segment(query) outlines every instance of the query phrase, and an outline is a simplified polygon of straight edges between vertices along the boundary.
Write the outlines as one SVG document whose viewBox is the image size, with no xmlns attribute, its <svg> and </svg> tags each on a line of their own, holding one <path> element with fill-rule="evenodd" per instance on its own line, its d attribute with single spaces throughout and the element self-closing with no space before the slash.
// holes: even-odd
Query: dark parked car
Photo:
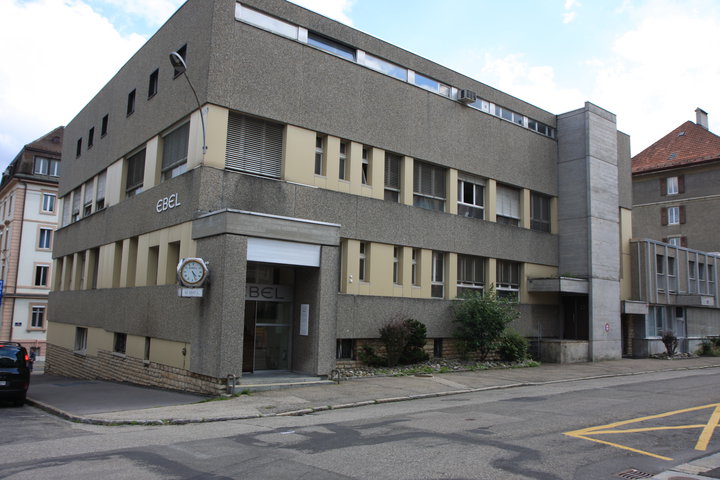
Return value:
<svg viewBox="0 0 720 480">
<path fill-rule="evenodd" d="M 14 402 L 16 406 L 21 406 L 25 403 L 26 395 L 30 381 L 30 359 L 27 351 L 23 346 L 18 343 L 10 342 L 0 342 L 0 400 L 8 399 Z"/>
</svg>

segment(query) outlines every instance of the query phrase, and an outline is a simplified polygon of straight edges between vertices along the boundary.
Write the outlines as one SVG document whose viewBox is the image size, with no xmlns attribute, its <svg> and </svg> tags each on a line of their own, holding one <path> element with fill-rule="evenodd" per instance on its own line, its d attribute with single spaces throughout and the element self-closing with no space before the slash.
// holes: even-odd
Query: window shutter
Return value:
<svg viewBox="0 0 720 480">
<path fill-rule="evenodd" d="M 680 175 L 676 178 L 678 178 L 678 193 L 683 193 L 685 192 L 685 188 L 684 175 Z"/>
<path fill-rule="evenodd" d="M 680 241 L 681 247 L 687 247 L 687 237 L 683 236 L 681 238 L 680 236 Z"/>
<path fill-rule="evenodd" d="M 385 160 L 385 187 L 395 188 L 400 189 L 400 157 L 392 154 L 387 154 Z"/>
<path fill-rule="evenodd" d="M 175 166 L 187 161 L 189 132 L 189 121 L 183 125 L 167 135 L 163 139 L 163 146 L 162 171 L 165 171 Z"/>
<path fill-rule="evenodd" d="M 93 193 L 93 180 L 91 180 L 85 183 L 84 198 L 84 204 L 92 203 Z"/>
<path fill-rule="evenodd" d="M 678 207 L 679 211 L 679 223 L 681 224 L 685 224 L 686 220 L 685 210 L 685 206 L 680 206 Z"/>
<path fill-rule="evenodd" d="M 667 237 L 663 237 L 661 241 L 664 243 L 668 243 L 668 239 Z"/>
<path fill-rule="evenodd" d="M 98 176 L 97 185 L 96 201 L 105 200 L 106 181 L 107 171 L 104 171 Z"/>
<path fill-rule="evenodd" d="M 666 207 L 662 207 L 661 210 L 661 225 L 666 226 L 664 225 L 668 225 L 668 216 L 667 209 Z"/>
<path fill-rule="evenodd" d="M 500 185 L 497 185 L 496 192 L 497 214 L 502 216 L 514 218 L 519 218 L 519 191 L 511 188 Z"/>
<path fill-rule="evenodd" d="M 661 178 L 660 181 L 660 193 L 663 197 L 664 196 L 667 194 L 667 179 L 665 178 Z"/>
<path fill-rule="evenodd" d="M 277 178 L 281 177 L 283 126 L 265 121 L 231 113 L 229 117 L 226 156 L 226 169 L 257 174 Z"/>
</svg>

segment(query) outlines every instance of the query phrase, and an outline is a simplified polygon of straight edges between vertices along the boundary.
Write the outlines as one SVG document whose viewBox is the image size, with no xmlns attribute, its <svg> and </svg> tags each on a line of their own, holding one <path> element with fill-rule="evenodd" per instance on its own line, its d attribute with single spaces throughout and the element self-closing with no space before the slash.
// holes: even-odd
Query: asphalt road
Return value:
<svg viewBox="0 0 720 480">
<path fill-rule="evenodd" d="M 72 478 L 141 479 L 418 479 L 616 479 L 631 469 L 650 474 L 720 451 L 720 431 L 713 422 L 720 405 L 720 369 L 708 369 L 600 379 L 493 391 L 324 412 L 300 417 L 273 417 L 219 423 L 156 427 L 139 426 L 105 427 L 67 423 L 30 407 L 16 408 L 0 406 L 0 421 L 4 433 L 0 448 L 0 479 L 68 479 Z"/>
</svg>

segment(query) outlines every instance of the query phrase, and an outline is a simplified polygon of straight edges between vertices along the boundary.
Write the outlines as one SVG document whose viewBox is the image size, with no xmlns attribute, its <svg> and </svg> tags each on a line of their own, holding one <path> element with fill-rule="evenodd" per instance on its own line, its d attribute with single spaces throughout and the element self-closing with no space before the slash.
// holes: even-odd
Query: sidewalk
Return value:
<svg viewBox="0 0 720 480">
<path fill-rule="evenodd" d="M 34 375 L 28 393 L 28 403 L 72 421 L 101 425 L 167 425 L 223 421 L 285 415 L 302 415 L 320 411 L 500 389 L 602 378 L 635 375 L 657 372 L 720 368 L 720 358 L 702 357 L 676 360 L 629 359 L 592 363 L 568 364 L 545 364 L 538 367 L 515 369 L 498 369 L 403 377 L 369 377 L 343 381 L 339 383 L 278 390 L 267 390 L 221 400 L 187 394 L 97 380 L 82 380 L 46 375 Z M 720 453 L 676 468 L 673 472 L 665 472 L 652 478 L 669 480 L 680 474 L 686 479 L 720 478 Z M 699 476 L 704 471 L 712 477 Z"/>
</svg>

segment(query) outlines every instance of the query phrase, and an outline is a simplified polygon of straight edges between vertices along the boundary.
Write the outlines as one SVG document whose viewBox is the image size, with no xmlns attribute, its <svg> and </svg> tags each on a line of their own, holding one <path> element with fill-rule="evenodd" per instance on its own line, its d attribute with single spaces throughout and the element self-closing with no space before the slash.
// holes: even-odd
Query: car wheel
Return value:
<svg viewBox="0 0 720 480">
<path fill-rule="evenodd" d="M 14 403 L 15 406 L 18 407 L 22 407 L 25 403 L 26 399 L 26 395 L 22 394 L 24 395 L 18 396 L 20 397 L 15 398 Z"/>
</svg>

